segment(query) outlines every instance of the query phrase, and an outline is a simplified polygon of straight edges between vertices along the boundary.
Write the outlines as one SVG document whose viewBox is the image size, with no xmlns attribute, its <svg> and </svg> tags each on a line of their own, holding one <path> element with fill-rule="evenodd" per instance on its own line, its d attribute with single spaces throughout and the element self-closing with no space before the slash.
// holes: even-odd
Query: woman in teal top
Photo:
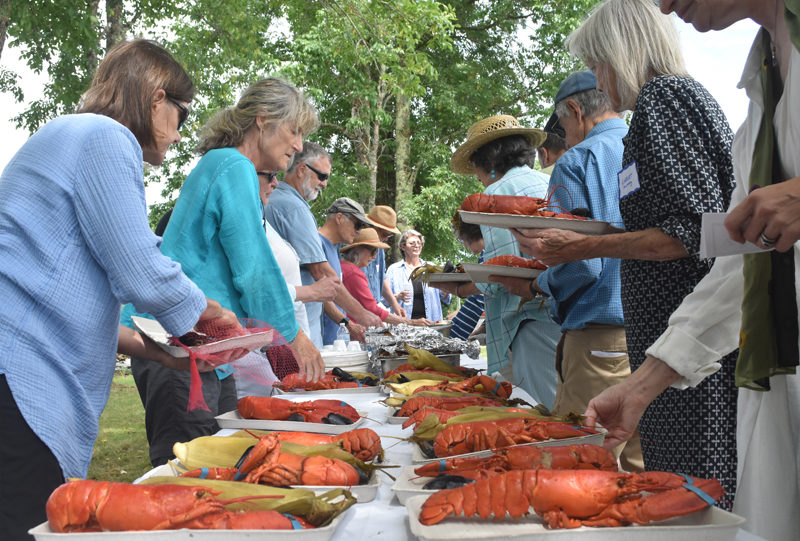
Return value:
<svg viewBox="0 0 800 541">
<path fill-rule="evenodd" d="M 309 379 L 317 379 L 325 369 L 318 351 L 298 326 L 286 284 L 263 229 L 258 174 L 284 170 L 295 152 L 301 150 L 304 135 L 315 130 L 318 124 L 316 112 L 296 88 L 279 79 L 269 78 L 254 83 L 246 90 L 237 104 L 218 113 L 202 129 L 198 150 L 202 157 L 185 182 L 163 236 L 162 252 L 181 264 L 182 270 L 202 289 L 240 317 L 263 321 L 273 326 L 298 352 L 298 364 Z M 221 370 L 203 376 L 203 394 L 211 411 L 186 411 L 189 382 L 188 374 L 174 374 L 147 360 L 133 359 L 132 368 L 145 409 L 151 461 L 155 466 L 171 458 L 173 443 L 215 433 L 218 428 L 214 416 L 236 408 L 235 385 L 227 372 Z"/>
</svg>

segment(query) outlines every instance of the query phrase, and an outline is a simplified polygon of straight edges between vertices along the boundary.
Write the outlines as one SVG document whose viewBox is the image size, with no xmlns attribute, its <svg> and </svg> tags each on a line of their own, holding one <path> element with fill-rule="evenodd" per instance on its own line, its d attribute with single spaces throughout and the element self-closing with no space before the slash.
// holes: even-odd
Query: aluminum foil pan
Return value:
<svg viewBox="0 0 800 541">
<path fill-rule="evenodd" d="M 406 344 L 414 348 L 426 350 L 434 354 L 464 354 L 473 359 L 479 358 L 480 350 L 480 343 L 476 340 L 466 341 L 461 339 L 445 337 L 442 333 L 433 328 L 400 324 L 376 328 L 372 328 L 366 331 L 366 344 L 370 350 L 370 372 L 380 375 L 382 362 L 389 356 L 406 356 L 408 352 L 405 347 Z"/>
</svg>

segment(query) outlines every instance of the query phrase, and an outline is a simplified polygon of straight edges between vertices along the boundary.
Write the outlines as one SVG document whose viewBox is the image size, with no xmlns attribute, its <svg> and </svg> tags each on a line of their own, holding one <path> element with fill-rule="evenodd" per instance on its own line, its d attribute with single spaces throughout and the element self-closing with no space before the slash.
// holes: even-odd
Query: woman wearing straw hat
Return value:
<svg viewBox="0 0 800 541">
<path fill-rule="evenodd" d="M 555 349 L 560 337 L 559 327 L 549 319 L 547 303 L 531 299 L 520 306 L 521 298 L 512 294 L 497 283 L 479 284 L 470 283 L 461 285 L 447 284 L 448 290 L 462 297 L 483 293 L 485 297 L 488 369 L 490 374 L 499 371 L 506 379 L 523 388 L 538 402 L 548 407 L 553 405 L 557 380 L 555 369 Z M 549 177 L 531 169 L 536 153 L 546 136 L 541 130 L 522 127 L 514 116 L 501 115 L 485 118 L 469 127 L 466 141 L 451 156 L 451 169 L 456 173 L 468 175 L 475 174 L 484 186 L 487 195 L 512 195 L 546 198 Z M 484 256 L 486 260 L 499 255 L 521 255 L 518 243 L 508 229 L 480 226 L 485 244 Z"/>
<path fill-rule="evenodd" d="M 390 246 L 380 241 L 378 232 L 372 228 L 364 228 L 357 233 L 352 243 L 344 246 L 340 250 L 342 277 L 342 283 L 351 295 L 361 303 L 364 308 L 380 317 L 381 321 L 392 324 L 404 323 L 414 325 L 425 325 L 432 323 L 425 318 L 413 320 L 393 314 L 379 306 L 369 287 L 367 277 L 363 271 L 375 258 L 379 249 L 386 249 Z M 349 313 L 348 317 L 353 318 Z"/>
<path fill-rule="evenodd" d="M 378 249 L 376 256 L 368 266 L 363 269 L 368 279 L 370 291 L 377 302 L 389 308 L 396 314 L 402 317 L 407 317 L 406 310 L 400 306 L 392 291 L 386 275 L 385 249 Z M 395 234 L 400 235 L 401 231 L 397 227 L 397 214 L 391 207 L 384 205 L 378 205 L 373 207 L 367 215 L 375 227 L 380 241 L 385 242 Z"/>
</svg>

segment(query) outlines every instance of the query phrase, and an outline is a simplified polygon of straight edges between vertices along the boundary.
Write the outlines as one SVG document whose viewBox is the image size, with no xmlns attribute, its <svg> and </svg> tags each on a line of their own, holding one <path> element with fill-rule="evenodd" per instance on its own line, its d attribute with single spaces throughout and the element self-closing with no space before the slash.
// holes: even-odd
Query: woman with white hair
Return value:
<svg viewBox="0 0 800 541">
<path fill-rule="evenodd" d="M 302 149 L 302 139 L 318 127 L 317 112 L 297 88 L 281 79 L 267 78 L 252 83 L 243 93 L 236 105 L 223 109 L 208 121 L 201 131 L 197 152 L 202 156 L 184 183 L 163 237 L 161 251 L 180 264 L 182 269 L 197 285 L 214 294 L 222 305 L 236 313 L 238 317 L 267 322 L 297 350 L 300 372 L 315 380 L 324 372 L 324 364 L 318 351 L 298 325 L 288 288 L 265 235 L 258 172 L 284 171 L 294 154 Z M 218 430 L 215 415 L 236 409 L 236 386 L 229 371 L 210 372 L 203 380 L 203 392 L 211 411 L 186 411 L 186 398 L 189 386 L 189 375 L 174 374 L 147 360 L 133 358 L 132 369 L 146 412 L 145 418 L 151 461 L 155 467 L 173 457 L 173 443 L 212 434 Z M 129 305 L 122 314 L 127 325 L 132 310 Z"/>
<path fill-rule="evenodd" d="M 731 146 L 733 135 L 720 107 L 704 87 L 690 77 L 685 68 L 676 31 L 670 18 L 662 14 L 651 0 L 605 0 L 568 39 L 570 51 L 584 61 L 597 77 L 597 89 L 607 93 L 617 111 L 633 110 L 619 175 L 620 207 L 626 233 L 591 237 L 558 230 L 527 230 L 517 235 L 523 250 L 549 265 L 599 257 L 621 258 L 621 292 L 631 370 L 635 371 L 645 361 L 645 351 L 666 327 L 669 316 L 711 268 L 713 260 L 698 257 L 702 213 L 726 211 L 734 186 Z M 730 509 L 736 489 L 736 392 L 732 362 L 725 362 L 722 369 L 689 393 L 670 388 L 652 403 L 639 423 L 645 469 L 683 472 L 694 476 L 719 478 L 728 494 L 718 506 Z"/>
<path fill-rule="evenodd" d="M 411 281 L 410 276 L 413 270 L 427 263 L 419 257 L 426 240 L 421 233 L 413 229 L 409 229 L 401 235 L 399 243 L 400 249 L 403 254 L 403 259 L 389 266 L 386 272 L 386 278 L 389 282 L 391 289 L 401 308 L 405 310 L 409 319 L 418 319 L 423 318 L 435 323 L 442 319 L 442 302 L 450 304 L 450 294 L 432 287 L 421 281 Z"/>
</svg>

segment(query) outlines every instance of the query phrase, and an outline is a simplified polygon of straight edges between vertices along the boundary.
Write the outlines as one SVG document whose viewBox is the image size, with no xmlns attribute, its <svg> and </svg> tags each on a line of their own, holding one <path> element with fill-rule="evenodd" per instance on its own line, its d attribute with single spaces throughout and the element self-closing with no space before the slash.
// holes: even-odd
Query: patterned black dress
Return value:
<svg viewBox="0 0 800 541">
<path fill-rule="evenodd" d="M 731 149 L 733 135 L 722 110 L 705 88 L 692 79 L 670 76 L 649 79 L 638 96 L 629 132 L 624 140 L 623 166 L 635 162 L 641 188 L 619 201 L 626 231 L 637 231 L 655 227 L 680 240 L 689 254 L 698 254 L 702 213 L 727 211 L 734 185 Z M 722 368 L 694 389 L 680 390 L 669 388 L 649 406 L 639 425 L 645 468 L 719 479 L 728 494 L 719 506 L 730 510 L 736 489 L 736 417 L 737 391 L 734 385 L 735 352 L 722 360 Z M 713 262 L 693 256 L 671 261 L 623 260 L 621 268 L 622 299 L 631 369 L 635 370 L 645 360 L 645 351 L 667 327 L 669 316 L 710 269 Z"/>
</svg>

